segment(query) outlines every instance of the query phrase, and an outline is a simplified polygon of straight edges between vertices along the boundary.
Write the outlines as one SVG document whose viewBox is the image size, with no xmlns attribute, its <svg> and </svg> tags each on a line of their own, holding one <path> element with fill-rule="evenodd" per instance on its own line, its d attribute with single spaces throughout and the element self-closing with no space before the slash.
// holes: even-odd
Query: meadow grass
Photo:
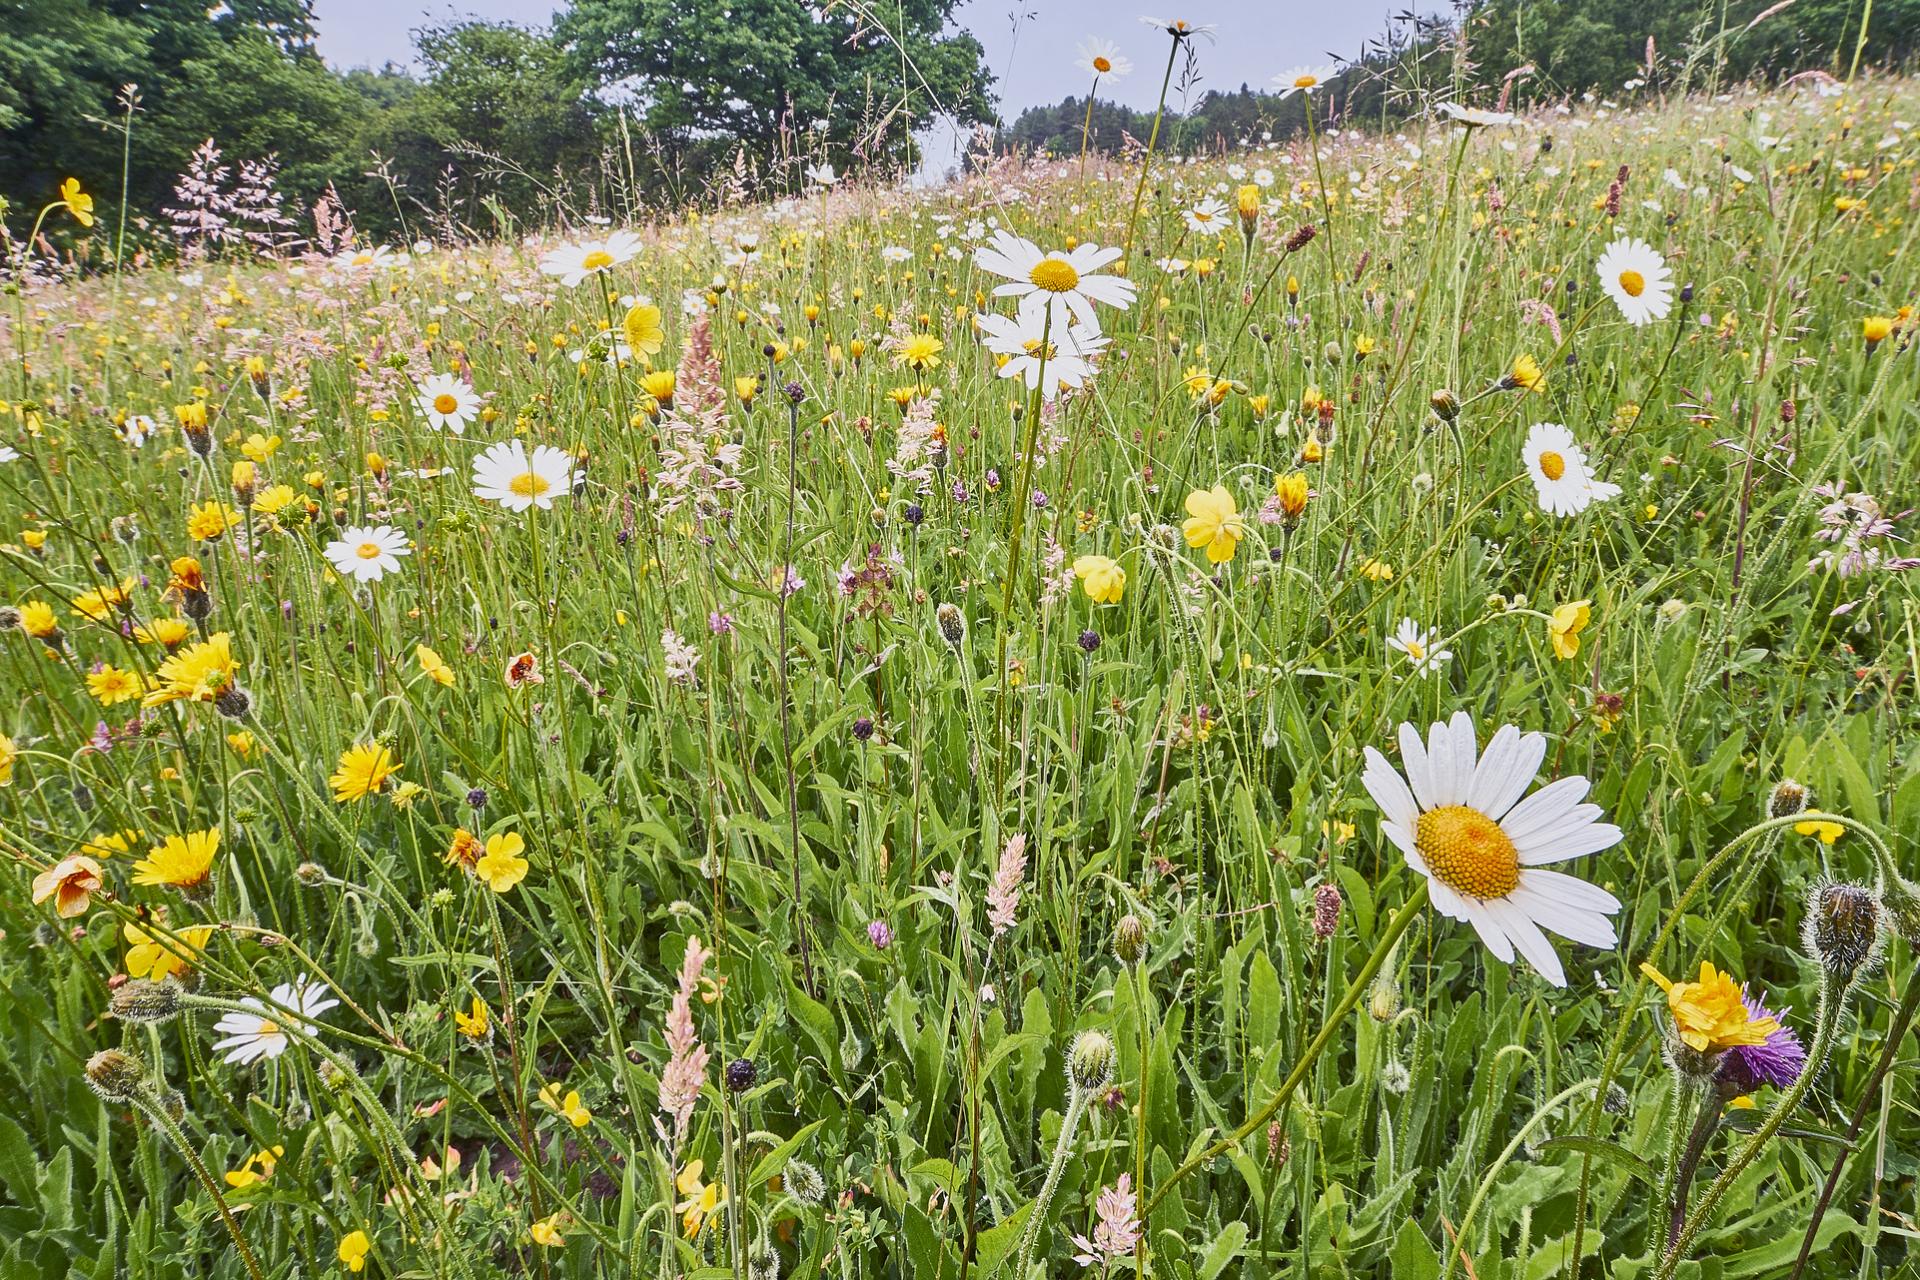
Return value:
<svg viewBox="0 0 1920 1280">
<path fill-rule="evenodd" d="M 1316 138 L 1208 160 L 999 162 L 933 191 L 842 184 L 767 206 L 690 210 L 619 238 L 583 225 L 521 244 L 428 244 L 267 263 L 201 262 L 23 290 L 8 333 L 2 653 L 9 689 L 0 891 L 0 1269 L 10 1276 L 1019 1276 L 1552 1276 L 1787 1276 L 1848 1123 L 1858 1130 L 1806 1274 L 1901 1275 L 1914 1232 L 1913 979 L 1917 639 L 1901 522 L 1917 486 L 1914 84 L 1866 80 L 1833 95 L 1803 87 Z M 1413 773 L 1396 730 L 1465 711 L 1483 748 L 1502 724 L 1545 735 L 1535 783 L 1578 775 L 1622 838 L 1557 865 L 1618 899 L 1598 917 L 1612 947 L 1549 939 L 1564 975 L 1497 957 L 1447 903 L 1498 838 L 1421 813 L 1421 874 L 1390 838 L 1362 753 Z M 1004 229 L 1051 251 L 1131 242 L 1129 306 L 1093 304 L 1107 347 L 1058 401 L 1001 376 L 974 318 L 1016 312 L 976 253 Z M 1687 980 L 1707 961 L 1764 1002 L 1812 1059 L 1800 1075 L 1732 1091 L 1723 1064 L 1762 1015 L 1709 986 L 1666 1000 L 1640 963 Z M 1595 268 L 1620 237 L 1642 239 L 1673 274 L 1668 312 L 1635 327 Z M 1540 423 L 1564 424 L 1597 479 L 1565 517 L 1543 509 L 1527 444 Z M 1012 360 L 1066 366 L 1094 329 L 1064 320 Z M 475 493 L 475 459 L 505 441 L 558 452 L 514 455 Z"/>
</svg>

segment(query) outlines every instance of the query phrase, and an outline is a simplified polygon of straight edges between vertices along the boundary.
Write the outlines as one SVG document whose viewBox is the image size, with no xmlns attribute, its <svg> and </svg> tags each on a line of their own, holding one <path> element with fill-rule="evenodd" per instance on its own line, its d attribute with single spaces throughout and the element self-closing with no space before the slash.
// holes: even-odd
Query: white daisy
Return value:
<svg viewBox="0 0 1920 1280">
<path fill-rule="evenodd" d="M 1413 619 L 1403 617 L 1395 634 L 1387 640 L 1388 646 L 1405 654 L 1411 664 L 1415 675 L 1430 676 L 1441 669 L 1453 656 L 1450 650 L 1434 648 L 1437 630 L 1423 630 Z"/>
<path fill-rule="evenodd" d="M 1111 41 L 1098 38 L 1089 38 L 1079 46 L 1080 57 L 1076 64 L 1084 72 L 1097 77 L 1117 78 L 1124 77 L 1132 71 L 1133 65 Z"/>
<path fill-rule="evenodd" d="M 384 525 L 376 527 L 353 526 L 343 530 L 342 537 L 329 543 L 323 553 L 340 575 L 363 583 L 380 581 L 387 573 L 396 571 L 401 567 L 398 557 L 410 555 L 412 548 L 406 535 L 391 526 Z"/>
<path fill-rule="evenodd" d="M 1135 285 L 1120 276 L 1094 274 L 1098 269 L 1122 257 L 1123 249 L 1083 243 L 1069 253 L 1057 251 L 1043 253 L 1034 243 L 1003 229 L 996 231 L 990 243 L 975 250 L 974 264 L 1011 282 L 996 287 L 994 296 L 1019 297 L 1021 313 L 1050 316 L 1054 329 L 1064 329 L 1073 318 L 1097 333 L 1101 329 L 1094 311 L 1095 302 L 1127 310 L 1135 295 Z"/>
<path fill-rule="evenodd" d="M 1273 83 L 1282 90 L 1279 97 L 1283 100 L 1298 92 L 1310 94 L 1323 87 L 1340 71 L 1334 62 L 1315 65 L 1301 65 L 1274 76 Z"/>
<path fill-rule="evenodd" d="M 10 446 L 0 446 L 0 464 L 15 462 L 22 456 L 17 450 Z"/>
<path fill-rule="evenodd" d="M 1610 500 L 1622 492 L 1618 485 L 1597 480 L 1588 465 L 1584 451 L 1567 428 L 1559 424 L 1542 422 L 1532 426 L 1523 449 L 1524 463 L 1533 481 L 1540 505 L 1549 514 L 1565 517 L 1578 514 L 1593 502 Z"/>
<path fill-rule="evenodd" d="M 334 257 L 331 264 L 335 269 L 360 271 L 374 269 L 385 270 L 404 265 L 409 261 L 406 254 L 396 254 L 390 246 L 382 244 L 374 247 L 344 250 Z"/>
<path fill-rule="evenodd" d="M 841 180 L 839 175 L 835 172 L 834 166 L 830 162 L 808 167 L 805 172 L 805 177 L 809 183 L 822 187 L 831 187 Z"/>
<path fill-rule="evenodd" d="M 560 246 L 547 252 L 540 260 L 540 270 L 546 275 L 559 277 L 567 287 L 577 287 L 589 276 L 603 272 L 630 260 L 638 254 L 642 245 L 640 238 L 631 231 L 615 231 L 604 239 Z"/>
<path fill-rule="evenodd" d="M 1665 318 L 1671 310 L 1673 297 L 1673 279 L 1671 270 L 1657 251 L 1640 239 L 1623 237 L 1611 244 L 1599 258 L 1596 268 L 1604 290 L 1614 301 L 1630 324 L 1640 326 Z"/>
<path fill-rule="evenodd" d="M 1409 866 L 1428 879 L 1433 905 L 1445 916 L 1471 923 L 1494 956 L 1510 964 L 1517 950 L 1550 983 L 1566 986 L 1564 969 L 1541 927 L 1576 942 L 1609 949 L 1618 942 L 1610 916 L 1622 906 L 1612 894 L 1581 879 L 1543 868 L 1548 864 L 1599 852 L 1624 838 L 1618 826 L 1603 822 L 1599 806 L 1581 803 L 1591 784 L 1579 775 L 1560 778 L 1521 799 L 1544 759 L 1547 737 L 1503 725 L 1480 755 L 1472 717 L 1461 710 L 1447 723 L 1433 723 L 1424 744 L 1414 725 L 1403 723 L 1398 732 L 1405 778 L 1374 747 L 1366 747 L 1362 783 L 1382 812 L 1382 830 L 1400 850 Z"/>
<path fill-rule="evenodd" d="M 1043 318 L 1039 313 L 1022 313 L 1016 317 L 981 315 L 976 318 L 984 346 L 996 354 L 1008 357 L 998 370 L 1002 378 L 1022 377 L 1030 391 L 1040 385 Z M 1098 332 L 1061 325 L 1046 337 L 1049 349 L 1045 367 L 1047 385 L 1041 388 L 1044 399 L 1055 399 L 1061 386 L 1080 388 L 1096 373 L 1091 360 L 1104 352 L 1109 340 Z"/>
<path fill-rule="evenodd" d="M 130 416 L 119 428 L 119 434 L 127 444 L 136 449 L 140 449 L 158 428 L 152 417 L 142 414 L 136 414 Z"/>
<path fill-rule="evenodd" d="M 1183 216 L 1186 226 L 1196 234 L 1212 234 L 1222 230 L 1229 224 L 1228 209 L 1224 202 L 1216 198 L 1209 198 L 1198 205 L 1185 211 Z"/>
<path fill-rule="evenodd" d="M 259 1012 L 255 1014 L 232 1012 L 223 1015 L 214 1025 L 214 1030 L 226 1036 L 212 1046 L 216 1054 L 224 1051 L 225 1061 L 231 1064 L 247 1065 L 262 1058 L 276 1058 L 284 1052 L 290 1042 L 279 1021 L 282 1015 L 268 1009 L 264 1003 L 253 997 L 244 997 L 238 1002 Z M 304 1021 L 311 1021 L 341 1002 L 325 996 L 324 989 L 303 975 L 296 983 L 277 986 L 269 993 L 274 1004 L 297 1011 Z"/>
<path fill-rule="evenodd" d="M 473 466 L 473 490 L 478 498 L 498 502 L 517 514 L 535 506 L 542 510 L 550 509 L 555 498 L 570 491 L 573 485 L 573 458 L 564 451 L 550 445 L 539 445 L 529 457 L 522 441 L 517 439 L 492 445 L 475 459 Z"/>
<path fill-rule="evenodd" d="M 416 405 L 431 427 L 461 434 L 480 411 L 481 399 L 470 384 L 450 373 L 435 373 L 421 383 Z"/>
<path fill-rule="evenodd" d="M 1441 102 L 1436 109 L 1453 122 L 1469 128 L 1509 125 L 1515 123 L 1517 117 L 1513 113 L 1492 111 L 1465 106 L 1454 102 Z"/>
</svg>

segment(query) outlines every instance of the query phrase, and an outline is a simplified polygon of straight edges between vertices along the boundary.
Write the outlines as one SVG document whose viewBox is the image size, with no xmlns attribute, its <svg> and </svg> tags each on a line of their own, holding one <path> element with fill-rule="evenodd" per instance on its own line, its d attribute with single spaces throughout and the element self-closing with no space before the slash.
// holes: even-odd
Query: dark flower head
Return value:
<svg viewBox="0 0 1920 1280">
<path fill-rule="evenodd" d="M 1754 1092 L 1762 1083 L 1785 1089 L 1795 1083 L 1806 1066 L 1806 1053 L 1796 1034 L 1784 1024 L 1784 1013 L 1777 1014 L 1769 1010 L 1762 1000 L 1742 991 L 1742 998 L 1752 1021 L 1771 1018 L 1782 1024 L 1759 1045 L 1734 1045 L 1727 1050 L 1720 1063 L 1719 1079 L 1742 1094 Z"/>
</svg>

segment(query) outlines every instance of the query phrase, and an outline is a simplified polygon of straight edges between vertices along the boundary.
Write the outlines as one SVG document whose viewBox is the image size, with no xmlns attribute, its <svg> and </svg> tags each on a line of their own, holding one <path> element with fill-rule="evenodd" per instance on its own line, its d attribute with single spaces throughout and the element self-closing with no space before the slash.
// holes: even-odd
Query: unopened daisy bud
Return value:
<svg viewBox="0 0 1920 1280">
<path fill-rule="evenodd" d="M 1453 391 L 1443 388 L 1434 391 L 1430 398 L 1430 404 L 1434 413 L 1444 421 L 1450 423 L 1456 420 L 1459 410 L 1458 398 Z"/>
<path fill-rule="evenodd" d="M 939 629 L 946 642 L 957 651 L 964 640 L 966 632 L 964 617 L 958 607 L 950 603 L 941 603 L 936 610 L 936 617 Z"/>
<path fill-rule="evenodd" d="M 306 887 L 315 888 L 325 885 L 330 877 L 322 866 L 313 862 L 303 862 L 297 866 L 294 874 L 297 882 Z"/>
<path fill-rule="evenodd" d="M 1368 1013 L 1376 1022 L 1387 1022 L 1394 1018 L 1399 1011 L 1400 997 L 1398 986 L 1388 970 L 1384 966 L 1370 986 L 1368 996 Z"/>
<path fill-rule="evenodd" d="M 1851 882 L 1830 882 L 1816 885 L 1809 897 L 1802 933 L 1804 947 L 1829 975 L 1848 983 L 1878 958 L 1881 942 L 1882 907 L 1878 895 L 1868 886 Z"/>
<path fill-rule="evenodd" d="M 1147 950 L 1147 933 L 1145 925 L 1136 915 L 1129 913 L 1121 918 L 1115 925 L 1112 942 L 1114 953 L 1121 963 L 1130 966 L 1140 963 L 1145 957 Z"/>
<path fill-rule="evenodd" d="M 109 1016 L 131 1024 L 161 1024 L 174 1018 L 180 1011 L 180 988 L 172 982 L 135 979 L 114 990 L 110 996 L 107 1011 Z"/>
<path fill-rule="evenodd" d="M 1766 807 L 1767 817 L 1777 819 L 1800 813 L 1808 807 L 1810 800 L 1808 789 L 1802 784 L 1791 778 L 1784 778 L 1774 786 L 1769 795 Z"/>
<path fill-rule="evenodd" d="M 145 1063 L 135 1055 L 114 1049 L 107 1049 L 94 1054 L 85 1065 L 84 1072 L 87 1084 L 102 1099 L 109 1102 L 128 1102 L 148 1091 Z"/>
<path fill-rule="evenodd" d="M 1092 1094 L 1103 1088 L 1110 1079 L 1115 1053 L 1112 1041 L 1102 1032 L 1090 1030 L 1081 1032 L 1075 1039 L 1068 1054 L 1067 1067 L 1070 1082 L 1076 1090 L 1086 1094 Z"/>
</svg>

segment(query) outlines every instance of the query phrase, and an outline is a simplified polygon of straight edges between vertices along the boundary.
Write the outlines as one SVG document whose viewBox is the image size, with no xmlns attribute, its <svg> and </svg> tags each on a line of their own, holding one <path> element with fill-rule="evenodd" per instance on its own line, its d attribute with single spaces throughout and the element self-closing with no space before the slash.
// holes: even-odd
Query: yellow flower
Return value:
<svg viewBox="0 0 1920 1280">
<path fill-rule="evenodd" d="M 451 667 L 431 647 L 421 644 L 416 646 L 415 656 L 422 671 L 438 684 L 451 688 L 455 683 L 456 677 Z"/>
<path fill-rule="evenodd" d="M 355 1230 L 340 1240 L 337 1252 L 338 1261 L 350 1272 L 359 1273 L 365 1269 L 366 1259 L 371 1247 L 369 1238 L 364 1230 Z"/>
<path fill-rule="evenodd" d="M 644 302 L 633 306 L 627 311 L 623 321 L 623 328 L 627 344 L 635 354 L 648 358 L 658 354 L 664 346 L 664 334 L 661 322 L 662 313 L 659 307 Z"/>
<path fill-rule="evenodd" d="M 172 938 L 151 934 L 136 924 L 129 922 L 122 925 L 122 937 L 129 948 L 125 962 L 126 972 L 133 978 L 147 977 L 156 982 L 187 969 L 194 957 L 203 951 L 214 930 L 214 926 L 195 926 L 178 930 Z"/>
<path fill-rule="evenodd" d="M 93 197 L 83 191 L 79 180 L 74 177 L 67 177 L 63 182 L 60 189 L 62 203 L 74 219 L 84 227 L 91 227 L 94 221 L 93 212 L 94 204 Z"/>
<path fill-rule="evenodd" d="M 257 464 L 264 464 L 269 460 L 282 444 L 282 438 L 276 434 L 270 437 L 255 432 L 248 435 L 241 445 L 241 450 L 245 457 Z"/>
<path fill-rule="evenodd" d="M 1087 597 L 1096 604 L 1117 604 L 1121 601 L 1127 581 L 1126 571 L 1115 560 L 1103 555 L 1091 554 L 1078 557 L 1071 568 L 1079 579 Z"/>
<path fill-rule="evenodd" d="M 242 519 L 241 513 L 232 507 L 215 501 L 202 504 L 195 504 L 190 507 L 187 529 L 188 536 L 197 541 L 218 541 L 229 529 L 238 525 Z"/>
<path fill-rule="evenodd" d="M 1781 1025 L 1771 1017 L 1755 1019 L 1750 1015 L 1741 988 L 1729 974 L 1717 970 L 1708 962 L 1702 961 L 1697 981 L 1671 982 L 1649 963 L 1641 963 L 1640 971 L 1664 989 L 1677 1035 L 1696 1052 L 1717 1052 L 1737 1045 L 1754 1046 L 1762 1044 Z"/>
<path fill-rule="evenodd" d="M 568 1091 L 563 1100 L 558 1085 L 550 1083 L 542 1087 L 539 1096 L 540 1101 L 558 1114 L 563 1116 L 576 1128 L 584 1128 L 592 1119 L 590 1110 L 582 1104 L 578 1091 Z"/>
<path fill-rule="evenodd" d="M 565 1240 L 561 1230 L 568 1224 L 568 1216 L 563 1210 L 532 1224 L 529 1234 L 533 1241 L 543 1246 L 556 1248 L 564 1246 Z"/>
<path fill-rule="evenodd" d="M 251 732 L 243 730 L 226 735 L 226 740 L 231 750 L 237 755 L 243 758 L 250 756 L 257 749 L 257 742 Z"/>
<path fill-rule="evenodd" d="M 1243 223 L 1250 229 L 1259 219 L 1262 201 L 1262 193 L 1260 188 L 1253 184 L 1243 184 L 1236 189 L 1236 203 L 1239 216 Z"/>
<path fill-rule="evenodd" d="M 677 376 L 674 370 L 668 369 L 649 372 L 641 380 L 641 388 L 649 396 L 662 405 L 671 405 L 677 386 Z"/>
<path fill-rule="evenodd" d="M 944 348 L 943 342 L 933 335 L 916 333 L 903 340 L 896 349 L 894 358 L 896 364 L 922 371 L 938 366 L 941 362 L 939 354 Z"/>
<path fill-rule="evenodd" d="M 284 1156 L 285 1146 L 277 1145 L 269 1149 L 259 1151 L 249 1157 L 238 1170 L 226 1171 L 223 1176 L 228 1185 L 236 1189 L 247 1189 L 271 1177 L 276 1167 L 278 1159 Z"/>
<path fill-rule="evenodd" d="M 89 692 L 105 708 L 142 696 L 143 690 L 141 679 L 137 673 L 106 664 L 97 671 L 89 673 L 86 677 Z"/>
<path fill-rule="evenodd" d="M 142 643 L 157 643 L 170 650 L 174 649 L 184 642 L 191 633 L 191 628 L 184 620 L 176 617 L 159 617 L 146 624 L 137 624 L 134 629 L 134 638 Z"/>
<path fill-rule="evenodd" d="M 19 608 L 22 628 L 28 635 L 38 639 L 51 640 L 58 637 L 60 628 L 57 617 L 51 606 L 41 600 L 25 601 Z"/>
<path fill-rule="evenodd" d="M 275 484 L 263 490 L 256 496 L 251 504 L 251 509 L 261 514 L 271 516 L 277 515 L 295 502 L 297 495 L 288 484 Z"/>
<path fill-rule="evenodd" d="M 127 578 L 118 586 L 110 584 L 83 592 L 74 597 L 71 608 L 74 614 L 98 622 L 109 621 L 114 609 L 126 607 L 130 599 L 130 593 L 137 583 L 134 578 Z"/>
<path fill-rule="evenodd" d="M 1869 347 L 1876 345 L 1887 338 L 1896 327 L 1896 322 L 1892 317 L 1882 316 L 1868 316 L 1862 320 L 1862 333 L 1865 341 Z"/>
<path fill-rule="evenodd" d="M 1290 523 L 1300 520 L 1312 495 L 1306 473 L 1297 471 L 1286 475 L 1277 476 L 1275 480 L 1275 491 L 1283 517 Z"/>
<path fill-rule="evenodd" d="M 134 845 L 142 839 L 143 832 L 130 828 L 121 831 L 97 834 L 82 845 L 81 852 L 99 858 L 109 859 L 132 852 Z"/>
<path fill-rule="evenodd" d="M 1537 393 L 1545 393 L 1545 374 L 1532 356 L 1522 353 L 1514 358 L 1510 372 L 1503 382 L 1507 389 L 1523 389 Z"/>
<path fill-rule="evenodd" d="M 137 885 L 161 885 L 184 889 L 193 889 L 205 884 L 222 836 L 218 827 L 203 831 L 168 836 L 162 844 L 151 849 L 149 855 L 133 864 L 133 883 Z"/>
<path fill-rule="evenodd" d="M 1794 829 L 1796 833 L 1805 836 L 1815 836 L 1825 845 L 1831 846 L 1846 830 L 1841 824 L 1824 820 L 1809 820 L 1796 823 Z"/>
<path fill-rule="evenodd" d="M 336 803 L 344 804 L 361 799 L 380 790 L 387 778 L 397 772 L 401 766 L 387 747 L 377 744 L 355 744 L 342 752 L 335 771 L 329 780 Z"/>
<path fill-rule="evenodd" d="M 95 859 L 82 855 L 70 855 L 35 877 L 32 887 L 32 901 L 36 906 L 51 897 L 55 899 L 56 914 L 62 918 L 72 918 L 84 914 L 88 907 L 91 894 L 102 887 L 102 869 Z"/>
<path fill-rule="evenodd" d="M 0 734 L 0 787 L 10 786 L 16 762 L 20 753 L 14 740 L 4 734 Z"/>
<path fill-rule="evenodd" d="M 485 844 L 485 853 L 474 864 L 474 873 L 498 894 L 507 893 L 524 879 L 529 869 L 529 862 L 520 855 L 526 846 L 523 839 L 516 831 L 489 836 Z"/>
<path fill-rule="evenodd" d="M 675 1178 L 676 1191 L 687 1198 L 674 1207 L 681 1212 L 684 1234 L 693 1239 L 727 1202 L 724 1188 L 716 1184 L 708 1185 L 702 1179 L 704 1164 L 700 1159 L 688 1163 Z"/>
<path fill-rule="evenodd" d="M 1392 565 L 1376 558 L 1369 557 L 1358 566 L 1358 571 L 1372 582 L 1393 581 L 1395 571 Z"/>
<path fill-rule="evenodd" d="M 1196 490 L 1187 497 L 1185 507 L 1189 515 L 1182 528 L 1188 546 L 1205 549 L 1209 562 L 1215 564 L 1230 562 L 1234 558 L 1239 540 L 1246 535 L 1246 526 L 1234 499 L 1225 486 L 1216 484 L 1211 490 Z"/>
<path fill-rule="evenodd" d="M 1562 660 L 1570 660 L 1578 654 L 1580 647 L 1579 633 L 1588 625 L 1591 616 L 1590 601 L 1581 600 L 1557 606 L 1548 619 L 1549 637 L 1556 656 Z"/>
<path fill-rule="evenodd" d="M 744 404 L 750 406 L 759 392 L 759 379 L 757 375 L 735 376 L 734 383 L 735 393 Z"/>
<path fill-rule="evenodd" d="M 462 1035 L 475 1040 L 484 1040 L 490 1034 L 490 1019 L 488 1007 L 478 995 L 472 997 L 471 1014 L 456 1009 L 453 1014 L 457 1031 Z"/>
<path fill-rule="evenodd" d="M 233 683 L 237 667 L 230 650 L 230 633 L 219 632 L 168 657 L 157 670 L 156 686 L 143 698 L 143 706 L 151 707 L 178 700 L 212 701 Z"/>
<path fill-rule="evenodd" d="M 20 535 L 22 542 L 29 550 L 38 551 L 44 548 L 48 536 L 45 529 L 23 529 Z"/>
</svg>

